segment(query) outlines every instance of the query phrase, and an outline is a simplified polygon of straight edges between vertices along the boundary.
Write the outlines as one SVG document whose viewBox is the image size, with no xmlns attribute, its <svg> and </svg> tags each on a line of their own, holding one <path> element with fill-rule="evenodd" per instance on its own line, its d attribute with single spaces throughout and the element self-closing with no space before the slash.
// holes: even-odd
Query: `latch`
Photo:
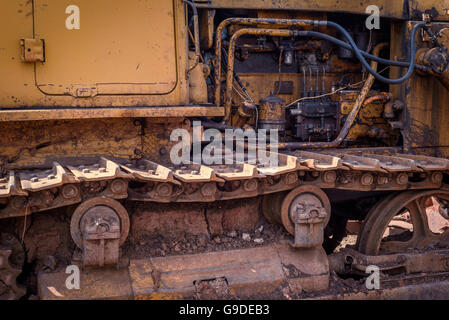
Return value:
<svg viewBox="0 0 449 320">
<path fill-rule="evenodd" d="M 21 57 L 23 62 L 36 62 L 40 61 L 43 62 L 45 61 L 44 46 L 44 40 L 42 39 L 21 39 L 22 57 Z"/>
</svg>

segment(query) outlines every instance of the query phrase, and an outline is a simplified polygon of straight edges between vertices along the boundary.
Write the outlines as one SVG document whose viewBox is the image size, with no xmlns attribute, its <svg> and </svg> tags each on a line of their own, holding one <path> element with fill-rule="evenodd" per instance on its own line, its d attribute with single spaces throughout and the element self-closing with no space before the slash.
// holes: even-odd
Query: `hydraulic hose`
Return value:
<svg viewBox="0 0 449 320">
<path fill-rule="evenodd" d="M 321 37 L 347 49 L 352 50 L 361 63 L 369 73 L 373 75 L 379 81 L 390 84 L 399 84 L 410 78 L 415 68 L 423 68 L 420 66 L 416 66 L 415 61 L 416 50 L 415 46 L 416 34 L 419 29 L 425 26 L 426 22 L 420 22 L 415 25 L 411 33 L 410 48 L 410 62 L 402 62 L 384 59 L 372 55 L 358 48 L 351 36 L 344 28 L 335 22 L 315 20 L 281 19 L 253 18 L 230 18 L 223 21 L 217 29 L 217 33 L 216 37 L 217 41 L 216 46 L 217 63 L 216 74 L 216 83 L 219 83 L 221 72 L 221 50 L 223 29 L 232 24 L 242 25 L 265 26 L 278 26 L 290 28 L 297 28 L 306 26 L 321 27 L 333 27 L 343 34 L 346 39 L 348 40 L 349 44 L 333 37 L 319 32 L 309 31 L 295 31 L 300 35 L 305 35 Z M 390 79 L 381 75 L 371 68 L 371 67 L 364 57 L 383 64 L 401 67 L 408 67 L 407 73 L 402 77 L 398 79 Z M 220 105 L 220 86 L 217 84 L 216 93 L 216 103 Z"/>
<path fill-rule="evenodd" d="M 324 33 L 313 31 L 298 31 L 295 33 L 299 36 L 323 38 L 321 39 L 327 40 L 337 45 L 349 50 L 354 51 L 353 47 L 349 44 L 332 36 L 328 35 Z M 365 57 L 373 61 L 383 64 L 392 66 L 403 67 L 409 67 L 411 62 L 405 62 L 397 61 L 381 58 L 367 52 L 360 50 L 361 54 Z M 416 68 L 427 69 L 424 67 L 416 64 Z"/>
<path fill-rule="evenodd" d="M 191 7 L 193 12 L 194 30 L 194 35 L 195 55 L 195 61 L 192 67 L 191 66 L 187 72 L 188 73 L 189 73 L 198 66 L 200 59 L 201 52 L 200 45 L 199 24 L 199 20 L 198 11 L 196 5 L 192 2 L 187 0 L 183 0 L 185 3 Z"/>
<path fill-rule="evenodd" d="M 279 143 L 275 146 L 279 149 L 312 149 L 320 148 L 324 149 L 335 148 L 339 147 L 346 137 L 359 113 L 360 110 L 363 106 L 375 80 L 374 75 L 370 74 L 367 79 L 357 98 L 351 111 L 346 120 L 344 125 L 336 139 L 330 142 L 289 142 Z M 383 48 L 387 47 L 388 43 L 380 43 L 374 48 L 373 53 L 377 56 Z M 381 99 L 388 100 L 392 97 L 388 94 L 382 94 Z M 378 63 L 374 61 L 372 63 L 372 69 L 377 71 Z M 377 96 L 371 100 L 379 99 L 381 97 Z M 270 149 L 273 146 L 269 146 Z"/>
<path fill-rule="evenodd" d="M 424 22 L 420 22 L 416 24 L 413 28 L 411 33 L 410 46 L 410 64 L 407 73 L 402 77 L 398 79 L 390 79 L 383 76 L 376 72 L 369 64 L 364 57 L 360 50 L 355 43 L 351 36 L 343 27 L 336 23 L 327 20 L 326 25 L 334 28 L 341 32 L 348 41 L 352 48 L 358 59 L 369 73 L 374 76 L 378 80 L 390 84 L 399 84 L 405 81 L 411 77 L 415 68 L 416 48 L 415 46 L 416 34 L 419 29 L 427 24 Z"/>
</svg>

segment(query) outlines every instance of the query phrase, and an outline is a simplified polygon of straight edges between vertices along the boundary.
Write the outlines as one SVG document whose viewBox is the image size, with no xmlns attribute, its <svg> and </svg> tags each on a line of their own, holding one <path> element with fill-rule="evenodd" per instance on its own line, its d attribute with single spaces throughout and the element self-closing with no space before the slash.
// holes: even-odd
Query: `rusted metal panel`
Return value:
<svg viewBox="0 0 449 320">
<path fill-rule="evenodd" d="M 75 166 L 92 162 L 101 155 L 111 157 L 128 158 L 134 154 L 136 149 L 145 152 L 141 144 L 143 139 L 139 134 L 139 127 L 135 126 L 134 119 L 124 118 L 120 119 L 87 119 L 83 121 L 77 120 L 11 122 L 5 123 L 0 127 L 0 159 L 0 163 L 6 168 L 12 165 L 12 170 L 18 166 L 25 167 L 51 168 L 55 160 L 64 165 L 70 164 Z M 152 144 L 153 152 L 168 143 L 162 141 Z M 161 131 L 153 127 L 153 130 L 148 132 L 155 134 Z M 62 158 L 71 158 L 72 160 L 66 161 Z M 75 157 L 82 161 L 73 161 Z M 59 155 L 57 159 L 54 158 Z"/>
<path fill-rule="evenodd" d="M 414 153 L 437 157 L 442 156 L 449 157 L 449 132 L 447 129 L 447 125 L 449 118 L 445 102 L 449 99 L 449 93 L 437 78 L 430 76 L 416 74 L 400 86 L 391 86 L 392 93 L 403 101 L 407 107 L 407 116 L 403 118 L 404 126 L 404 151 L 407 153 Z M 410 32 L 414 25 L 413 21 L 402 24 L 393 24 L 392 29 L 391 56 L 404 57 L 409 56 L 409 51 L 406 44 L 410 38 Z M 448 23 L 432 23 L 434 32 L 448 27 Z M 391 74 L 392 77 L 401 76 L 399 68 L 393 68 Z M 429 45 L 424 43 L 422 37 L 418 37 L 417 42 L 418 46 L 426 47 Z"/>
<path fill-rule="evenodd" d="M 449 21 L 449 3 L 445 0 L 408 0 L 410 18 L 417 20 L 422 19 L 422 14 L 425 13 L 430 14 L 433 20 L 442 21 Z"/>
<path fill-rule="evenodd" d="M 272 290 L 284 280 L 282 268 L 275 248 L 259 248 L 258 249 L 240 250 L 224 252 L 218 252 L 187 256 L 181 256 L 162 258 L 154 258 L 150 260 L 140 260 L 131 261 L 130 268 L 130 274 L 132 281 L 132 286 L 136 299 L 192 298 L 195 291 L 194 282 L 204 280 L 225 277 L 229 285 L 231 293 L 238 294 L 250 287 L 257 292 L 261 293 Z"/>
<path fill-rule="evenodd" d="M 443 249 L 425 252 L 388 254 L 380 255 L 365 255 L 353 249 L 344 248 L 339 252 L 329 256 L 330 269 L 338 273 L 364 272 L 369 265 L 374 265 L 379 266 L 381 271 L 390 274 L 403 270 L 407 274 L 443 272 L 448 271 L 449 254 L 448 250 Z"/>
<path fill-rule="evenodd" d="M 445 300 L 449 299 L 449 281 L 443 281 L 439 282 L 430 282 L 422 284 L 411 285 L 389 289 L 369 291 L 370 292 L 363 292 L 352 294 L 343 294 L 318 298 L 318 300 L 420 300 L 418 301 L 427 300 Z"/>
<path fill-rule="evenodd" d="M 196 116 L 205 116 L 210 117 L 219 116 L 223 116 L 224 112 L 223 108 L 218 108 L 214 106 L 209 106 L 188 105 L 184 106 L 150 107 L 144 107 L 128 108 L 124 107 L 108 108 L 93 108 L 47 109 L 23 109 L 19 110 L 9 109 L 0 110 L 0 122 L 17 121 L 24 121 L 47 120 L 51 119 L 58 120 L 83 119 L 120 118 L 133 117 L 137 118 L 144 117 L 173 117 Z"/>
<path fill-rule="evenodd" d="M 282 284 L 288 283 L 297 290 L 306 290 L 310 292 L 327 289 L 329 281 L 329 267 L 326 254 L 322 248 L 294 250 L 286 244 L 277 244 L 266 247 L 178 256 L 151 258 L 140 260 L 131 260 L 128 268 L 95 270 L 90 269 L 82 270 L 80 290 L 68 290 L 65 284 L 67 277 L 66 272 L 40 273 L 38 277 L 39 295 L 43 300 L 70 299 L 152 299 L 157 300 L 193 298 L 197 292 L 196 283 L 206 280 L 224 278 L 229 291 L 229 296 L 242 298 L 267 293 L 271 293 L 279 290 Z M 287 268 L 298 271 L 293 274 L 286 272 Z"/>
<path fill-rule="evenodd" d="M 69 290 L 66 285 L 66 281 L 68 274 L 63 271 L 55 273 L 39 273 L 38 278 L 39 295 L 42 300 L 70 300 L 105 299 L 132 299 L 132 291 L 127 268 L 118 269 L 114 268 L 106 269 L 97 269 L 83 270 L 80 280 L 80 290 Z"/>
<path fill-rule="evenodd" d="M 345 0 L 341 1 L 333 0 L 314 1 L 310 0 L 305 1 L 299 0 L 252 0 L 248 1 L 232 0 L 212 0 L 208 1 L 195 1 L 198 7 L 211 8 L 242 9 L 273 10 L 287 10 L 310 11 L 323 11 L 342 12 L 358 14 L 366 14 L 366 8 L 374 3 L 370 0 L 364 0 L 356 2 L 349 0 Z M 382 16 L 396 18 L 400 19 L 407 18 L 406 11 L 407 6 L 405 6 L 403 1 L 393 1 L 383 0 L 374 2 L 381 10 L 380 12 Z"/>
</svg>

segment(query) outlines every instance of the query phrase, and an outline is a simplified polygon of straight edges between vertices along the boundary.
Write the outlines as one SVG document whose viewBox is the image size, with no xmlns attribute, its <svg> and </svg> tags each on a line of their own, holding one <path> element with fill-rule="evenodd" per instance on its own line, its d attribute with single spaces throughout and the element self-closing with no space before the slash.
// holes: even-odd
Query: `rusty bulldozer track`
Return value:
<svg viewBox="0 0 449 320">
<path fill-rule="evenodd" d="M 449 189 L 443 185 L 443 179 L 449 171 L 449 160 L 438 158 L 400 154 L 388 155 L 354 151 L 350 153 L 322 153 L 298 151 L 287 154 L 276 154 L 280 164 L 273 168 L 263 164 L 235 163 L 231 165 L 213 166 L 196 165 L 166 166 L 142 159 L 132 162 L 102 159 L 97 162 L 79 166 L 63 166 L 55 162 L 51 170 L 42 170 L 11 172 L 3 179 L 0 188 L 4 205 L 0 212 L 2 218 L 26 216 L 38 212 L 82 202 L 73 213 L 70 232 L 76 244 L 83 252 L 83 266 L 101 267 L 120 263 L 119 248 L 126 239 L 130 228 L 127 210 L 119 203 L 121 199 L 156 202 L 206 202 L 254 197 L 264 195 L 263 213 L 270 222 L 282 224 L 295 238 L 293 244 L 229 252 L 130 261 L 128 269 L 103 271 L 89 270 L 83 273 L 84 289 L 74 293 L 63 288 L 66 273 L 42 274 L 39 279 L 40 297 L 45 299 L 64 298 L 133 298 L 160 299 L 187 298 L 195 296 L 195 281 L 225 278 L 226 292 L 243 297 L 249 297 L 255 293 L 269 293 L 283 284 L 303 290 L 326 290 L 331 272 L 361 271 L 369 260 L 358 257 L 363 263 L 355 263 L 352 254 L 331 256 L 329 262 L 321 246 L 323 229 L 329 221 L 330 203 L 321 189 L 330 189 L 374 191 L 403 191 L 402 198 L 412 202 L 417 209 L 411 212 L 415 230 L 421 231 L 418 217 L 420 210 L 414 200 L 437 195 L 449 201 Z M 379 218 L 384 211 L 393 214 L 409 204 L 399 200 L 394 201 L 396 211 L 385 210 L 384 206 L 393 204 L 396 193 L 376 205 L 369 214 L 365 226 L 369 231 L 360 233 L 359 252 L 378 256 L 381 236 L 392 217 Z M 433 256 L 443 254 L 438 251 L 427 256 L 380 256 L 376 261 L 383 265 L 390 264 L 386 270 L 399 269 L 408 266 L 407 273 L 426 272 L 425 266 L 434 263 Z M 430 236 L 430 232 L 423 231 L 408 242 L 402 242 L 398 252 L 404 253 L 408 247 L 426 246 L 440 239 Z M 294 213 L 299 205 L 303 213 L 323 210 L 323 220 L 296 221 Z M 442 264 L 428 270 L 433 273 L 446 271 L 449 260 L 442 259 Z M 8 279 L 15 279 L 20 272 L 8 272 Z M 11 297 L 19 297 L 25 292 L 12 290 Z M 90 285 L 102 281 L 102 290 Z M 294 272 L 285 272 L 285 268 L 293 268 Z M 412 260 L 412 268 L 404 262 Z M 8 251 L 3 251 L 6 260 Z M 60 283 L 56 289 L 52 284 Z M 436 275 L 444 278 L 446 274 Z"/>
<path fill-rule="evenodd" d="M 0 181 L 0 198 L 4 204 L 0 212 L 0 218 L 18 217 L 55 208 L 76 204 L 91 198 L 98 197 L 167 203 L 174 202 L 209 202 L 252 197 L 271 194 L 290 190 L 302 185 L 312 185 L 322 189 L 333 189 L 363 191 L 398 191 L 407 190 L 438 189 L 442 187 L 444 175 L 449 174 L 449 159 L 401 154 L 386 155 L 364 153 L 360 155 L 355 151 L 340 153 L 323 153 L 298 151 L 287 154 L 276 154 L 280 165 L 272 168 L 264 163 L 251 164 L 235 162 L 231 165 L 219 165 L 209 166 L 193 164 L 176 166 L 159 164 L 143 159 L 132 162 L 110 160 L 102 157 L 98 162 L 75 167 L 71 166 L 65 167 L 55 162 L 52 170 L 10 171 Z M 135 186 L 130 186 L 130 182 L 140 182 Z"/>
</svg>

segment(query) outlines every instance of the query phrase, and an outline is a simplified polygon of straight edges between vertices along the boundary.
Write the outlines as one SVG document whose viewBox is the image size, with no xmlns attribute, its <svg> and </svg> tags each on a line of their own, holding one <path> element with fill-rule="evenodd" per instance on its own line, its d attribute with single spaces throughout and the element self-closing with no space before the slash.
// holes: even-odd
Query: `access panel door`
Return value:
<svg viewBox="0 0 449 320">
<path fill-rule="evenodd" d="M 36 39 L 44 39 L 45 53 L 45 61 L 36 64 L 36 84 L 43 93 L 50 95 L 71 95 L 75 97 L 89 97 L 99 95 L 148 95 L 169 93 L 177 86 L 177 71 L 174 0 L 34 0 L 34 35 Z"/>
</svg>

